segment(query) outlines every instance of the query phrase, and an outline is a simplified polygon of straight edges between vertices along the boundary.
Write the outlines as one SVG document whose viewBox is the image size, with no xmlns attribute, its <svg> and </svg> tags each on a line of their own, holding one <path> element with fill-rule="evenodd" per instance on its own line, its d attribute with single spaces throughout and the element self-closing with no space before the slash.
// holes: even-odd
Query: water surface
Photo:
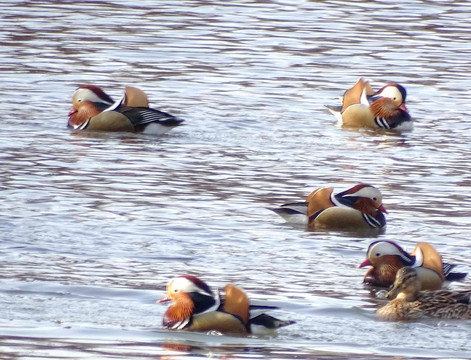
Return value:
<svg viewBox="0 0 471 360">
<path fill-rule="evenodd" d="M 0 1 L 0 49 L 2 129 L 0 133 L 0 252 L 0 352 L 2 358 L 81 358 L 136 359 L 161 357 L 308 358 L 467 358 L 471 357 L 471 322 L 425 320 L 414 323 L 382 323 L 373 313 L 380 302 L 361 284 L 365 269 L 357 269 L 371 240 L 395 240 L 410 251 L 417 241 L 429 241 L 442 253 L 445 261 L 461 264 L 460 271 L 470 271 L 471 204 L 470 147 L 471 85 L 469 3 L 464 1 L 270 1 L 165 1 Z M 281 307 L 271 314 L 297 323 L 279 331 L 276 337 L 237 337 L 168 332 L 160 327 L 166 306 L 154 303 L 163 295 L 169 278 L 185 273 L 197 274 L 214 287 L 232 282 L 244 288 L 253 301 Z M 341 191 L 363 181 L 381 188 L 389 214 L 386 231 L 378 236 L 308 231 L 287 225 L 267 208 L 302 199 L 316 187 L 330 185 Z M 118 99 L 125 84 L 145 89 L 153 106 L 186 119 L 186 124 L 161 137 L 127 134 L 74 133 L 65 128 L 71 96 L 78 84 L 96 84 Z M 336 103 L 343 92 L 362 76 L 371 80 L 374 89 L 394 80 L 408 89 L 408 107 L 416 122 L 413 132 L 403 133 L 341 130 L 323 105 Z M 471 288 L 469 279 L 450 288 Z"/>
</svg>

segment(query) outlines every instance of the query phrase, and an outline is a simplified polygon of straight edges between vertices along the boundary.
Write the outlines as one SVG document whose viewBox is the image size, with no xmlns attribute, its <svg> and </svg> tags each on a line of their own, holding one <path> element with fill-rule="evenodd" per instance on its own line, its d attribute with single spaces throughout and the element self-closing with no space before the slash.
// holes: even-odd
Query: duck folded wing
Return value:
<svg viewBox="0 0 471 360">
<path fill-rule="evenodd" d="M 308 221 L 307 212 L 308 206 L 308 202 L 297 202 L 295 203 L 285 204 L 277 208 L 273 208 L 269 209 L 276 213 L 283 218 L 289 223 L 307 225 Z"/>
<path fill-rule="evenodd" d="M 282 327 L 290 325 L 295 323 L 295 321 L 289 320 L 281 320 L 274 317 L 270 315 L 263 313 L 259 315 L 250 319 L 250 323 L 251 327 L 257 326 L 261 326 L 267 329 L 271 329 L 273 330 Z"/>
<path fill-rule="evenodd" d="M 176 126 L 180 124 L 183 120 L 176 117 L 165 112 L 149 108 L 139 107 L 128 107 L 124 106 L 117 109 L 117 110 L 129 119 L 129 120 L 138 131 L 140 127 L 144 127 L 152 123 L 159 123 L 165 126 Z"/>
</svg>

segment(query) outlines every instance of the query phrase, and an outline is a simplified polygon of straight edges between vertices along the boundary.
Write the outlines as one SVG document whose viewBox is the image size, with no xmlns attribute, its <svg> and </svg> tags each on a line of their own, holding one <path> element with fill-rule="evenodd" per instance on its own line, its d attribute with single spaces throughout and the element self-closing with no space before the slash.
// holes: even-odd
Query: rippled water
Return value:
<svg viewBox="0 0 471 360">
<path fill-rule="evenodd" d="M 471 48 L 470 3 L 466 1 L 240 1 L 231 3 L 212 1 L 12 1 L 0 1 L 0 66 L 1 72 L 0 191 L 0 353 L 2 358 L 98 358 L 121 359 L 205 357 L 226 358 L 376 358 L 396 355 L 400 358 L 471 358 L 471 323 L 467 321 L 422 321 L 414 323 L 382 323 L 373 316 L 377 303 L 361 283 L 365 269 L 356 269 L 373 237 L 350 234 L 305 231 L 286 224 L 267 208 L 303 198 L 315 187 L 331 184 L 341 191 L 361 181 L 379 186 L 389 213 L 387 230 L 377 238 L 396 241 L 411 251 L 417 241 L 430 241 L 450 262 L 463 264 L 459 270 L 471 272 L 471 178 L 469 167 L 471 160 Z M 273 315 L 297 322 L 279 331 L 277 338 L 250 337 L 242 338 L 165 331 L 160 324 L 166 307 L 154 302 L 164 294 L 166 281 L 184 272 L 198 275 L 215 287 L 231 281 L 243 287 L 254 301 L 281 306 Z M 153 106 L 186 119 L 186 124 L 161 137 L 126 134 L 76 134 L 65 128 L 73 90 L 82 82 L 98 85 L 117 98 L 126 84 L 145 89 Z M 408 107 L 415 120 L 415 130 L 403 134 L 339 129 L 324 105 L 336 103 L 343 92 L 362 75 L 376 88 L 394 80 L 408 88 Z M 471 288 L 470 279 L 451 288 Z"/>
</svg>

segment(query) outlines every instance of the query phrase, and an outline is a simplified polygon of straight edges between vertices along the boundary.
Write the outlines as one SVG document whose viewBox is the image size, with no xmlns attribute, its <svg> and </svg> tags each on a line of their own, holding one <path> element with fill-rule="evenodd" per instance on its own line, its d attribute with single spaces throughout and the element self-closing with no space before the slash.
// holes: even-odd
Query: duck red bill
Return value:
<svg viewBox="0 0 471 360">
<path fill-rule="evenodd" d="M 164 296 L 164 297 L 157 301 L 157 303 L 159 303 L 171 301 L 171 300 L 168 296 Z"/>
<path fill-rule="evenodd" d="M 378 210 L 382 212 L 387 214 L 388 213 L 384 206 L 382 205 L 381 204 L 378 208 Z"/>
<path fill-rule="evenodd" d="M 403 102 L 399 107 L 399 109 L 404 110 L 402 111 L 408 112 L 408 110 L 405 104 Z"/>
<path fill-rule="evenodd" d="M 358 267 L 359 267 L 359 268 L 367 266 L 372 266 L 372 264 L 369 259 L 364 260 Z"/>
<path fill-rule="evenodd" d="M 69 117 L 75 113 L 77 112 L 77 110 L 73 105 L 72 107 L 68 114 Z"/>
</svg>

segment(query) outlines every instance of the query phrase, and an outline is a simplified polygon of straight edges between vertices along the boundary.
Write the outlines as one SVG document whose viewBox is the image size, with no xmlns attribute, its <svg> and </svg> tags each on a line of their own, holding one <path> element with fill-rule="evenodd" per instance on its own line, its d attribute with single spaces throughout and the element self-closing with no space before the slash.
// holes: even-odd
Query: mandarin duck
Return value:
<svg viewBox="0 0 471 360">
<path fill-rule="evenodd" d="M 173 303 L 164 314 L 163 327 L 173 330 L 184 330 L 200 332 L 216 331 L 223 333 L 243 334 L 273 331 L 280 327 L 291 325 L 295 321 L 283 321 L 263 313 L 252 317 L 250 312 L 259 309 L 276 309 L 276 307 L 250 305 L 249 300 L 244 291 L 231 284 L 226 285 L 224 290 L 225 296 L 221 295 L 218 290 L 215 295 L 209 286 L 203 281 L 193 275 L 182 275 L 171 280 L 167 286 L 167 295 L 157 302 L 163 302 L 172 301 Z"/>
<path fill-rule="evenodd" d="M 346 127 L 380 128 L 385 129 L 408 130 L 412 129 L 412 120 L 405 104 L 406 98 L 406 91 L 404 87 L 395 83 L 389 83 L 375 93 L 368 82 L 360 78 L 356 85 L 345 92 L 342 102 L 342 106 L 326 106 L 334 115 L 340 124 Z"/>
<path fill-rule="evenodd" d="M 347 190 L 334 195 L 334 187 L 318 188 L 309 195 L 304 202 L 290 203 L 272 210 L 282 217 L 288 222 L 292 223 L 305 224 L 310 228 L 317 229 L 344 230 L 357 230 L 380 229 L 386 225 L 386 219 L 384 215 L 387 211 L 382 204 L 382 196 L 379 190 L 373 186 L 366 184 L 359 184 Z"/>
<path fill-rule="evenodd" d="M 387 295 L 388 298 L 394 298 L 386 305 L 376 311 L 380 319 L 388 321 L 409 320 L 416 320 L 425 317 L 435 317 L 445 319 L 471 319 L 471 305 L 470 301 L 471 295 L 471 290 L 458 291 L 440 290 L 427 290 L 421 291 L 421 282 L 418 275 L 417 269 L 407 266 L 400 269 L 397 273 L 393 288 Z"/>
<path fill-rule="evenodd" d="M 147 95 L 142 91 L 133 87 L 126 87 L 125 92 L 122 98 L 115 102 L 99 87 L 92 85 L 81 85 L 73 94 L 72 98 L 73 106 L 69 113 L 68 127 L 77 130 L 110 131 L 140 132 L 160 135 L 181 124 L 183 120 L 164 112 L 149 108 Z"/>
<path fill-rule="evenodd" d="M 442 258 L 430 243 L 423 242 L 419 242 L 411 254 L 406 253 L 399 245 L 391 241 L 375 241 L 370 244 L 367 251 L 367 258 L 358 267 L 372 266 L 365 275 L 363 282 L 374 286 L 385 287 L 391 286 L 394 282 L 398 270 L 403 267 L 408 266 L 416 268 L 417 276 L 421 284 L 422 290 L 434 290 L 442 288 L 444 282 L 460 280 L 466 276 L 466 273 L 455 273 L 450 271 L 457 265 L 445 263 L 442 263 Z"/>
</svg>

